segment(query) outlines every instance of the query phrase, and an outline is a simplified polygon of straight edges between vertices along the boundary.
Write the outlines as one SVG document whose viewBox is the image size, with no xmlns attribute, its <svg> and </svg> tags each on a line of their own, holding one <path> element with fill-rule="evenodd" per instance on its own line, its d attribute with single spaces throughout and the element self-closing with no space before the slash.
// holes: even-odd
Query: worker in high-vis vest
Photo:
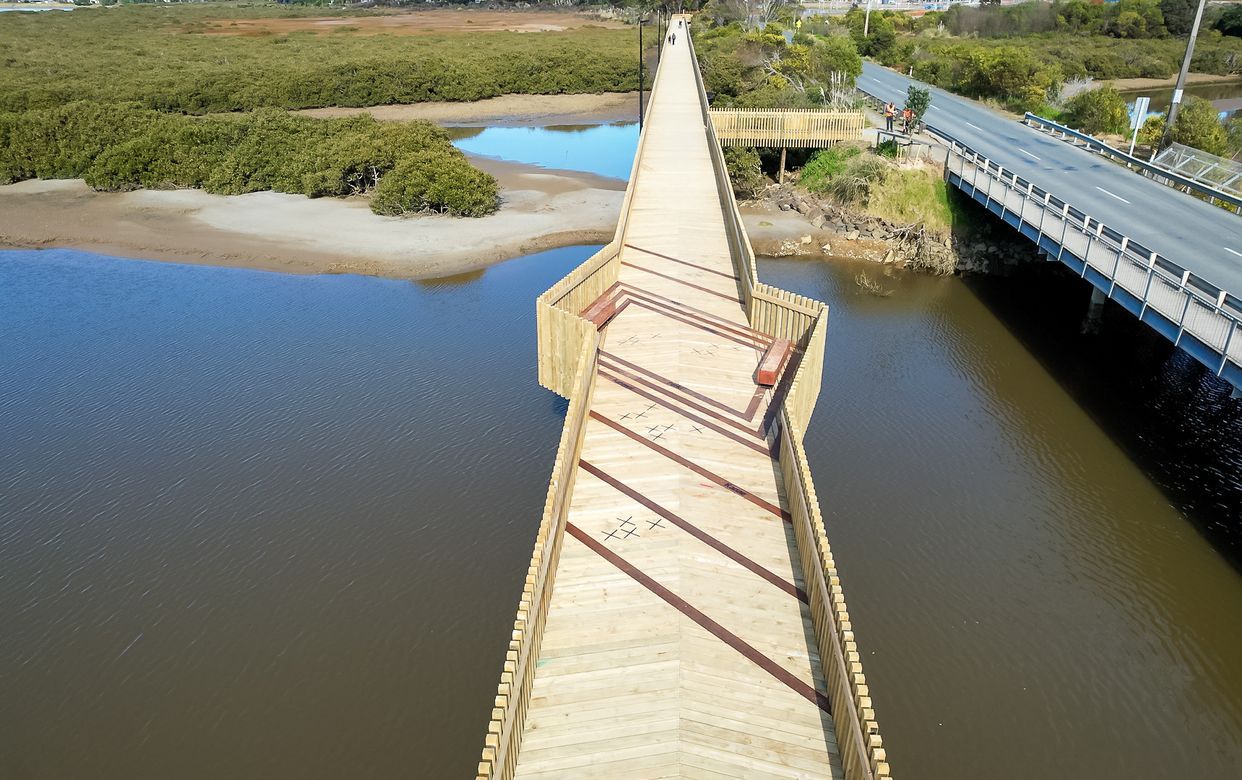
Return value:
<svg viewBox="0 0 1242 780">
<path fill-rule="evenodd" d="M 892 133 L 896 111 L 896 107 L 894 103 L 890 101 L 885 106 L 884 113 L 886 121 L 886 130 Z"/>
</svg>

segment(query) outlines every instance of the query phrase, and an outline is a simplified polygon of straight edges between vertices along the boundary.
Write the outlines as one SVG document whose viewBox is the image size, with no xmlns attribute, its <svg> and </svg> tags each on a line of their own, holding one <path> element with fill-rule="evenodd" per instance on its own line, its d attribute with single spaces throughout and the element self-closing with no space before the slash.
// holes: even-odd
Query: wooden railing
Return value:
<svg viewBox="0 0 1242 780">
<path fill-rule="evenodd" d="M 593 390 L 599 340 L 598 332 L 592 331 L 580 353 L 572 382 L 567 393 L 570 403 L 558 448 L 544 509 L 510 639 L 477 773 L 478 778 L 509 780 L 515 771 L 529 701 L 566 523 Z"/>
<path fill-rule="evenodd" d="M 712 109 L 709 115 L 717 138 L 723 145 L 800 148 L 819 148 L 838 142 L 859 140 L 864 126 L 864 113 L 857 111 L 832 111 L 813 109 L 739 110 L 735 109 Z"/>
<path fill-rule="evenodd" d="M 704 128 L 708 138 L 709 153 L 711 158 L 714 178 L 718 192 L 728 194 L 727 198 L 722 195 L 720 199 L 726 232 L 735 272 L 738 277 L 739 293 L 749 316 L 752 312 L 752 297 L 754 289 L 759 285 L 753 251 L 745 230 L 736 202 L 732 195 L 732 185 L 710 114 L 704 83 L 698 66 L 692 36 L 687 36 L 687 43 L 695 63 L 694 72 Z"/>
<path fill-rule="evenodd" d="M 478 780 L 510 780 L 515 773 L 548 607 L 551 597 L 593 391 L 600 336 L 596 326 L 578 315 L 618 280 L 619 255 L 629 224 L 632 198 L 648 134 L 641 132 L 614 239 L 536 299 L 539 383 L 570 401 L 550 481 L 545 506 L 508 647 L 477 773 Z M 652 89 L 653 100 L 661 80 L 658 70 Z"/>
<path fill-rule="evenodd" d="M 578 315 L 616 282 L 619 274 L 619 244 L 615 241 L 607 245 L 540 296 L 536 303 L 539 384 L 568 399 L 573 390 L 579 358 L 596 332 L 596 326 Z"/>
<path fill-rule="evenodd" d="M 779 465 L 784 482 L 822 667 L 826 680 L 833 722 L 845 777 L 854 780 L 887 780 L 891 775 L 849 616 L 802 443 L 802 432 L 787 402 L 781 413 L 782 432 L 779 455 Z"/>
<path fill-rule="evenodd" d="M 846 780 L 890 780 L 891 774 L 869 693 L 803 445 L 803 433 L 808 424 L 821 388 L 828 315 L 827 304 L 758 282 L 754 254 L 745 231 L 710 113 L 700 72 L 694 68 L 716 182 L 741 294 L 752 327 L 765 333 L 793 341 L 800 349 L 794 377 L 781 403 L 779 463 L 807 589 L 816 641 L 827 682 L 833 721 Z M 694 40 L 688 36 L 692 54 Z"/>
<path fill-rule="evenodd" d="M 580 317 L 580 313 L 616 282 L 619 274 L 619 255 L 626 238 L 630 220 L 632 200 L 648 133 L 644 127 L 640 134 L 613 241 L 560 280 L 536 300 L 536 315 L 538 342 L 538 375 L 540 385 L 568 398 L 579 354 L 595 326 Z M 661 82 L 661 70 L 657 69 L 651 92 L 652 102 Z"/>
</svg>

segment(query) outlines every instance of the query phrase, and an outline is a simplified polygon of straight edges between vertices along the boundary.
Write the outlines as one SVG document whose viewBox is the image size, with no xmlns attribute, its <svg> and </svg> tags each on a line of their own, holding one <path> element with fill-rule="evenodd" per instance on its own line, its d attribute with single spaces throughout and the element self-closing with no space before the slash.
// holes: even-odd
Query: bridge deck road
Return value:
<svg viewBox="0 0 1242 780">
<path fill-rule="evenodd" d="M 675 46 L 665 46 L 643 151 L 635 179 L 629 231 L 615 294 L 621 311 L 606 325 L 590 414 L 519 754 L 517 778 L 647 777 L 842 777 L 837 747 L 791 528 L 764 426 L 773 393 L 756 386 L 752 377 L 768 337 L 750 330 L 738 294 L 689 52 L 681 34 Z"/>
<path fill-rule="evenodd" d="M 998 164 L 1042 188 L 1211 283 L 1234 294 L 1242 294 L 1242 217 L 1194 198 L 1000 114 L 974 101 L 932 87 L 866 61 L 858 86 L 871 94 L 902 106 L 908 86 L 912 83 L 931 89 L 934 101 L 924 120 L 932 130 L 942 130 Z"/>
</svg>

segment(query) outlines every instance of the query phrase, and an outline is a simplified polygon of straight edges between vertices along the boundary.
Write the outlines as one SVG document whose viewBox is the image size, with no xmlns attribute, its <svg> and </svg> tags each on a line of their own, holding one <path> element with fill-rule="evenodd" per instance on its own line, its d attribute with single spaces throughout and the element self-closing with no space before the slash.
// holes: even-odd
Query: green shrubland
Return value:
<svg viewBox="0 0 1242 780">
<path fill-rule="evenodd" d="M 290 109 L 329 106 L 362 106 L 442 100 L 469 101 L 510 93 L 541 94 L 623 91 L 637 89 L 633 30 L 590 28 L 544 33 L 484 32 L 409 35 L 294 32 L 247 35 L 214 34 L 211 23 L 218 19 L 306 15 L 306 11 L 269 8 L 231 9 L 214 6 L 151 6 L 141 5 L 50 14 L 0 14 L 0 110 L 16 111 L 51 107 L 74 101 L 135 102 L 160 111 L 197 114 L 251 110 L 262 106 Z"/>
<path fill-rule="evenodd" d="M 438 100 L 465 101 L 512 93 L 580 93 L 636 89 L 633 30 L 590 28 L 533 34 L 495 32 L 412 35 L 360 34 L 346 24 L 324 34 L 305 31 L 282 33 L 260 26 L 243 34 L 228 33 L 233 21 L 324 15 L 324 10 L 300 8 L 136 5 L 59 14 L 0 14 L 0 183 L 33 178 L 81 177 L 97 190 L 193 187 L 224 195 L 269 190 L 313 196 L 371 195 L 376 213 L 397 214 L 430 211 L 478 217 L 499 205 L 495 179 L 470 165 L 440 129 L 426 123 L 386 124 L 367 118 L 317 120 L 289 115 L 286 110 L 325 106 L 358 106 Z M 335 11 L 333 16 L 362 18 L 380 11 Z"/>
<path fill-rule="evenodd" d="M 261 109 L 247 114 L 201 117 L 167 114 L 136 105 L 75 102 L 61 107 L 0 114 L 0 184 L 32 178 L 82 178 L 96 190 L 121 191 L 142 188 L 193 187 L 220 194 L 238 194 L 263 190 L 302 194 L 312 197 L 375 194 L 372 209 L 384 215 L 428 210 L 475 217 L 496 210 L 498 197 L 495 179 L 472 167 L 443 130 L 426 122 L 381 123 L 367 116 L 317 121 L 275 109 Z"/>
<path fill-rule="evenodd" d="M 853 99 L 853 81 L 861 72 L 861 58 L 853 42 L 843 30 L 827 35 L 798 34 L 788 43 L 781 29 L 775 25 L 749 30 L 737 20 L 715 25 L 712 15 L 706 13 L 697 17 L 694 44 L 702 69 L 706 89 L 713 95 L 713 106 L 751 108 L 795 108 L 822 107 Z"/>
<path fill-rule="evenodd" d="M 841 144 L 833 146 L 812 155 L 800 173 L 798 184 L 812 192 L 825 193 L 831 181 L 843 173 L 850 161 L 860 156 L 863 150 L 858 146 Z"/>
</svg>

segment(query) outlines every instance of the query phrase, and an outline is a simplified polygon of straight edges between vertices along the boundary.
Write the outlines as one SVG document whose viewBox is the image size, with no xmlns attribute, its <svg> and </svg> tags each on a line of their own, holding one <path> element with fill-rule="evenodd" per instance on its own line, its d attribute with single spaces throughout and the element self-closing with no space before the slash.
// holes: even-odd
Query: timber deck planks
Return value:
<svg viewBox="0 0 1242 780">
<path fill-rule="evenodd" d="M 621 252 L 616 313 L 602 329 L 601 368 L 594 378 L 594 393 L 518 758 L 517 778 L 648 777 L 842 777 L 793 531 L 765 423 L 774 392 L 754 384 L 755 369 L 771 338 L 752 332 L 741 304 L 687 45 L 666 46 L 633 189 L 629 224 Z"/>
</svg>

